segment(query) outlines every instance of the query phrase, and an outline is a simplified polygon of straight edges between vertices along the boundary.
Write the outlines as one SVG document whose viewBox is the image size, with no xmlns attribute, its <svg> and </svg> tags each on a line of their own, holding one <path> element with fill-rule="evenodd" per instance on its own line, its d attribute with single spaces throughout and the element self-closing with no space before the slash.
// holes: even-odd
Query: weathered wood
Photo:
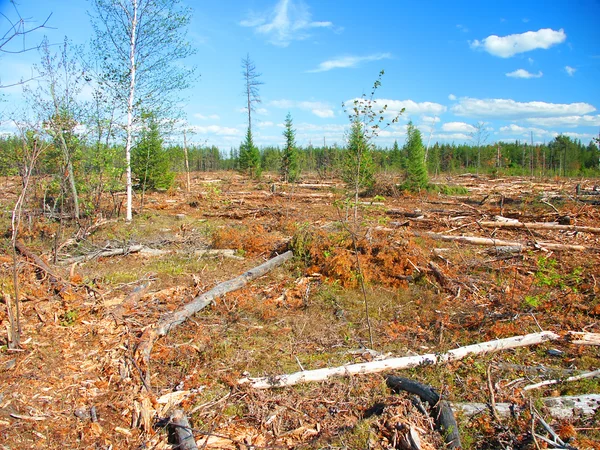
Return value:
<svg viewBox="0 0 600 450">
<path fill-rule="evenodd" d="M 454 449 L 462 447 L 458 430 L 458 426 L 451 408 L 447 401 L 441 399 L 440 395 L 431 387 L 404 377 L 389 376 L 385 379 L 389 388 L 397 392 L 401 390 L 414 394 L 420 397 L 422 401 L 429 403 L 432 411 L 432 415 L 437 427 L 442 434 L 447 445 L 447 448 Z"/>
<path fill-rule="evenodd" d="M 557 384 L 564 382 L 578 381 L 583 379 L 600 377 L 600 370 L 596 370 L 594 371 L 585 373 L 573 376 L 567 378 L 561 379 L 546 380 L 541 382 L 525 386 L 523 389 L 525 391 L 535 389 L 546 386 Z"/>
<path fill-rule="evenodd" d="M 146 328 L 141 338 L 136 351 L 136 355 L 141 359 L 145 366 L 147 382 L 149 382 L 149 365 L 150 355 L 155 341 L 160 337 L 165 335 L 171 330 L 185 321 L 196 313 L 209 305 L 217 298 L 231 292 L 241 288 L 251 281 L 265 274 L 284 263 L 293 257 L 292 251 L 288 251 L 252 269 L 233 279 L 221 283 L 207 292 L 195 297 L 192 301 L 175 311 L 165 315 L 153 326 Z"/>
<path fill-rule="evenodd" d="M 117 256 L 140 252 L 146 248 L 142 245 L 134 245 L 128 247 L 109 249 L 105 249 L 74 257 L 66 259 L 59 261 L 59 265 L 68 265 L 70 264 L 88 261 L 96 258 Z"/>
<path fill-rule="evenodd" d="M 303 371 L 290 374 L 251 378 L 243 378 L 237 381 L 239 385 L 246 385 L 258 389 L 264 389 L 296 385 L 302 383 L 323 381 L 336 376 L 340 377 L 363 374 L 377 373 L 388 370 L 406 369 L 422 365 L 429 365 L 440 364 L 461 359 L 469 355 L 481 354 L 537 344 L 561 338 L 553 332 L 542 332 L 485 342 L 454 349 L 442 354 L 433 353 L 429 354 L 396 358 L 379 361 L 346 365 L 338 367 Z"/>
<path fill-rule="evenodd" d="M 600 333 L 580 332 L 576 332 L 572 331 L 568 333 L 568 339 L 570 339 L 570 342 L 574 344 L 587 345 L 591 345 L 600 346 Z"/>
<path fill-rule="evenodd" d="M 521 249 L 521 251 L 528 248 L 535 248 L 540 247 L 553 250 L 568 250 L 581 251 L 590 250 L 592 249 L 581 245 L 562 244 L 543 242 L 539 241 L 531 244 L 527 244 L 511 241 L 507 241 L 498 239 L 469 236 L 460 236 L 446 235 L 430 232 L 418 232 L 414 231 L 413 234 L 420 237 L 428 237 L 435 240 L 450 241 L 459 242 L 469 244 L 487 246 L 504 247 L 508 246 Z"/>
<path fill-rule="evenodd" d="M 177 409 L 171 415 L 169 423 L 169 428 L 175 437 L 178 450 L 199 450 L 193 436 L 192 429 L 186 416 L 181 409 Z"/>
<path fill-rule="evenodd" d="M 20 241 L 16 239 L 15 244 L 15 248 L 24 256 L 29 259 L 41 270 L 47 274 L 50 282 L 57 290 L 62 290 L 69 285 L 57 275 L 51 269 L 46 262 L 45 262 L 38 256 L 32 252 Z"/>
<path fill-rule="evenodd" d="M 600 228 L 587 226 L 565 225 L 552 222 L 530 222 L 508 221 L 479 221 L 478 224 L 483 227 L 490 228 L 518 228 L 544 230 L 554 230 L 573 231 L 600 234 Z"/>
<path fill-rule="evenodd" d="M 554 418 L 559 419 L 566 419 L 581 416 L 587 416 L 594 415 L 600 408 L 600 394 L 587 394 L 589 395 L 574 396 L 552 397 L 544 398 L 540 399 L 546 408 L 545 411 Z M 451 403 L 452 410 L 458 411 L 467 416 L 472 416 L 484 413 L 489 412 L 489 406 L 484 403 Z M 517 405 L 509 403 L 496 403 L 496 409 L 499 415 L 503 417 L 509 417 L 524 409 L 529 410 L 529 407 L 521 407 Z"/>
</svg>

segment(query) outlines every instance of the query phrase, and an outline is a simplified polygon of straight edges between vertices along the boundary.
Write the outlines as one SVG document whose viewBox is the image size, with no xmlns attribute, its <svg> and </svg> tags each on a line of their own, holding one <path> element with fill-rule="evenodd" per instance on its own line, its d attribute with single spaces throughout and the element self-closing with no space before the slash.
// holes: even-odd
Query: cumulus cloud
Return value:
<svg viewBox="0 0 600 450">
<path fill-rule="evenodd" d="M 552 137 L 556 135 L 556 132 L 534 127 L 525 127 L 515 124 L 509 124 L 511 125 L 504 126 L 499 129 L 500 132 L 505 133 L 511 135 L 520 135 L 529 137 L 532 133 L 539 137 Z"/>
<path fill-rule="evenodd" d="M 333 23 L 328 21 L 313 21 L 309 10 L 305 3 L 300 0 L 296 1 L 292 0 L 280 0 L 272 9 L 260 14 L 252 14 L 246 19 L 240 22 L 241 26 L 253 28 L 256 33 L 266 36 L 269 43 L 277 46 L 286 47 L 294 40 L 303 40 L 310 36 L 309 30 L 319 28 L 329 28 L 333 27 Z"/>
<path fill-rule="evenodd" d="M 589 126 L 600 126 L 600 115 L 579 115 L 573 116 L 549 117 L 534 117 L 525 119 L 526 121 L 535 125 L 550 127 L 566 127 Z"/>
<path fill-rule="evenodd" d="M 536 101 L 528 102 L 520 102 L 510 99 L 481 99 L 465 97 L 460 99 L 451 109 L 453 113 L 459 116 L 474 117 L 478 118 L 485 117 L 511 119 L 525 117 L 555 117 L 575 115 L 583 115 L 595 111 L 595 107 L 590 104 L 581 102 L 566 104 L 559 104 Z"/>
<path fill-rule="evenodd" d="M 507 73 L 506 74 L 507 77 L 518 78 L 528 79 L 533 78 L 540 78 L 544 75 L 543 74 L 540 70 L 536 75 L 535 73 L 531 73 L 524 69 L 517 69 L 517 70 Z"/>
<path fill-rule="evenodd" d="M 385 59 L 389 59 L 392 57 L 390 53 L 377 53 L 372 55 L 362 56 L 344 56 L 331 59 L 320 63 L 316 69 L 308 70 L 307 73 L 312 73 L 328 71 L 333 69 L 342 68 L 354 68 L 365 62 L 376 61 Z"/>
<path fill-rule="evenodd" d="M 287 109 L 291 109 L 296 108 L 309 111 L 318 117 L 323 118 L 331 118 L 335 117 L 335 112 L 329 104 L 321 102 L 311 101 L 295 101 L 283 99 L 281 100 L 276 100 L 269 102 L 270 105 L 278 108 Z"/>
<path fill-rule="evenodd" d="M 194 114 L 193 113 L 193 117 L 198 119 L 201 120 L 218 120 L 220 119 L 219 115 L 215 114 L 207 115 L 205 115 L 198 113 Z"/>
<path fill-rule="evenodd" d="M 447 122 L 442 125 L 442 131 L 449 132 L 468 133 L 472 133 L 476 131 L 475 127 L 467 123 L 463 122 Z"/>
<path fill-rule="evenodd" d="M 565 65 L 565 70 L 569 76 L 573 76 L 577 69 L 567 65 L 566 67 Z"/>
<path fill-rule="evenodd" d="M 457 100 L 457 97 L 453 94 L 449 94 L 448 97 L 449 100 L 453 101 Z"/>
<path fill-rule="evenodd" d="M 503 58 L 508 58 L 520 53 L 531 51 L 537 49 L 546 49 L 565 41 L 567 36 L 563 29 L 556 31 L 549 28 L 534 31 L 530 31 L 520 34 L 515 34 L 504 36 L 491 35 L 482 40 L 475 40 L 470 43 L 471 48 L 483 50 L 495 56 Z"/>
<path fill-rule="evenodd" d="M 429 102 L 416 102 L 412 100 L 377 99 L 373 101 L 373 109 L 376 110 L 382 109 L 387 104 L 387 109 L 385 113 L 388 116 L 395 116 L 403 109 L 405 109 L 405 115 L 412 115 L 410 114 L 419 115 L 427 114 L 432 115 L 439 115 L 443 113 L 447 110 L 446 106 L 437 103 Z M 361 101 L 361 99 L 356 98 L 354 99 L 350 99 L 344 103 L 349 106 L 353 104 L 355 100 Z"/>
<path fill-rule="evenodd" d="M 209 126 L 192 126 L 191 128 L 193 132 L 199 135 L 209 135 L 226 136 L 230 136 L 235 137 L 242 136 L 244 132 L 239 129 L 231 127 L 226 127 L 215 125 L 211 125 Z"/>
</svg>

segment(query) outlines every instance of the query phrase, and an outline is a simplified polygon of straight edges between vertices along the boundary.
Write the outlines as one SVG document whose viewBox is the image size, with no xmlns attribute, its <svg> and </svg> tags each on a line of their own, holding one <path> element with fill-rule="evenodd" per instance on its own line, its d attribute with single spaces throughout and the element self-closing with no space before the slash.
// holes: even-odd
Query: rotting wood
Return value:
<svg viewBox="0 0 600 450">
<path fill-rule="evenodd" d="M 568 338 L 572 344 L 591 345 L 600 346 L 600 333 L 580 332 L 570 331 L 568 334 Z"/>
<path fill-rule="evenodd" d="M 553 222 L 530 222 L 508 221 L 478 221 L 478 225 L 488 228 L 522 228 L 526 229 L 549 230 L 574 231 L 591 233 L 596 234 L 600 234 L 600 228 L 587 226 L 567 225 L 563 225 Z"/>
<path fill-rule="evenodd" d="M 522 250 L 529 248 L 541 248 L 559 251 L 566 251 L 571 250 L 576 251 L 597 250 L 593 248 L 580 245 L 568 244 L 561 244 L 538 241 L 534 243 L 528 244 L 491 238 L 468 236 L 460 236 L 446 235 L 430 232 L 419 232 L 413 231 L 412 234 L 418 237 L 427 237 L 436 240 L 461 242 L 462 243 L 485 246 L 504 247 L 508 246 L 518 248 Z"/>
<path fill-rule="evenodd" d="M 149 367 L 150 355 L 155 341 L 160 337 L 165 335 L 171 330 L 185 321 L 192 316 L 212 303 L 215 299 L 228 293 L 240 289 L 249 282 L 265 274 L 284 263 L 293 257 L 292 251 L 287 251 L 250 270 L 235 278 L 221 283 L 216 286 L 207 292 L 196 297 L 190 302 L 186 304 L 179 309 L 165 315 L 153 326 L 146 328 L 140 339 L 139 343 L 136 350 L 136 354 L 143 363 L 146 371 L 146 380 L 150 385 Z"/>
<path fill-rule="evenodd" d="M 50 281 L 54 288 L 60 291 L 68 286 L 68 283 L 63 280 L 57 275 L 51 269 L 40 257 L 31 252 L 21 241 L 17 240 L 15 242 L 15 248 L 24 256 L 32 261 L 37 267 L 48 275 Z"/>
<path fill-rule="evenodd" d="M 247 385 L 256 389 L 264 389 L 289 386 L 304 383 L 323 381 L 336 376 L 342 377 L 363 374 L 377 373 L 388 370 L 406 369 L 423 365 L 429 365 L 440 364 L 461 359 L 469 355 L 486 353 L 539 344 L 548 341 L 556 340 L 560 338 L 558 334 L 547 331 L 480 343 L 454 349 L 442 354 L 431 353 L 430 354 L 402 357 L 364 363 L 351 364 L 338 367 L 303 371 L 290 374 L 251 378 L 243 378 L 237 381 L 239 385 Z"/>
<path fill-rule="evenodd" d="M 242 260 L 246 259 L 238 255 L 238 251 L 234 249 L 203 249 L 201 250 L 195 250 L 194 255 L 198 257 L 219 257 L 219 256 L 233 259 L 238 260 Z"/>
<path fill-rule="evenodd" d="M 178 450 L 199 450 L 193 436 L 192 429 L 186 416 L 182 409 L 177 409 L 170 415 L 169 428 L 174 434 Z"/>
<path fill-rule="evenodd" d="M 456 296 L 460 291 L 459 287 L 455 284 L 453 280 L 452 280 L 443 273 L 440 267 L 436 265 L 432 260 L 428 264 L 431 270 L 438 282 L 442 288 L 448 290 L 452 295 Z"/>
<path fill-rule="evenodd" d="M 123 313 L 128 307 L 136 304 L 146 293 L 151 283 L 147 282 L 134 288 L 126 297 L 121 303 L 117 305 L 111 313 L 114 319 L 117 323 L 121 322 Z"/>
<path fill-rule="evenodd" d="M 431 415 L 442 434 L 449 449 L 458 449 L 462 447 L 458 430 L 458 426 L 451 408 L 447 401 L 443 400 L 439 394 L 430 386 L 417 382 L 407 378 L 395 376 L 387 376 L 386 381 L 389 388 L 396 392 L 401 391 L 405 391 L 417 395 L 423 401 L 429 403 L 432 411 Z"/>
<path fill-rule="evenodd" d="M 594 415 L 600 408 L 600 394 L 588 394 L 577 396 L 549 397 L 540 399 L 549 415 L 557 419 L 566 419 L 581 416 L 587 416 Z M 489 412 L 489 406 L 484 403 L 465 403 L 453 402 L 451 405 L 452 409 L 470 417 L 484 413 Z M 528 410 L 528 406 L 521 406 L 509 403 L 496 403 L 496 410 L 501 417 L 510 417 L 517 414 L 521 411 Z"/>
<path fill-rule="evenodd" d="M 537 383 L 525 386 L 523 389 L 525 391 L 535 389 L 546 386 L 557 384 L 564 382 L 578 381 L 584 379 L 600 377 L 600 369 L 590 372 L 588 372 L 566 378 L 562 379 L 547 380 Z"/>
</svg>

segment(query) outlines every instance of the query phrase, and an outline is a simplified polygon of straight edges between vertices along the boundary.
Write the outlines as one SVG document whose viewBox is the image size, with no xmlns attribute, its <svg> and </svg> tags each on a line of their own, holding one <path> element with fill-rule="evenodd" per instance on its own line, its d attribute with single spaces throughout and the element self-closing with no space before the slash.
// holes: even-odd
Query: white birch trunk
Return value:
<svg viewBox="0 0 600 450">
<path fill-rule="evenodd" d="M 311 370 L 281 375 L 253 378 L 245 378 L 238 380 L 238 384 L 248 384 L 255 389 L 263 389 L 296 385 L 302 383 L 323 381 L 335 376 L 346 376 L 375 373 L 391 370 L 405 369 L 423 365 L 429 365 L 445 363 L 461 359 L 472 354 L 480 354 L 539 344 L 547 341 L 560 339 L 559 335 L 549 331 L 502 339 L 466 346 L 451 350 L 444 354 L 431 354 L 403 357 L 371 362 L 346 365 L 340 367 Z"/>
<path fill-rule="evenodd" d="M 126 151 L 126 188 L 127 192 L 126 221 L 132 221 L 132 184 L 131 161 L 132 134 L 133 120 L 133 110 L 135 94 L 136 72 L 136 63 L 135 59 L 136 43 L 136 34 L 138 22 L 138 0 L 132 0 L 133 12 L 131 19 L 130 50 L 130 81 L 128 102 L 127 109 L 127 128 Z"/>
</svg>

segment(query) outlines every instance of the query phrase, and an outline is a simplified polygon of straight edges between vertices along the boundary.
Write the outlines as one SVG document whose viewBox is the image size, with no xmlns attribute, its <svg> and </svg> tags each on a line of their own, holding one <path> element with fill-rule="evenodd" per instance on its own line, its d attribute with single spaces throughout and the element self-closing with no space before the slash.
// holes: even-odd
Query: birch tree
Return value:
<svg viewBox="0 0 600 450">
<path fill-rule="evenodd" d="M 95 36 L 93 46 L 102 70 L 98 82 L 107 86 L 126 117 L 125 130 L 125 148 L 127 203 L 126 221 L 132 221 L 132 197 L 131 150 L 134 144 L 134 128 L 141 116 L 141 110 L 150 111 L 159 119 L 174 118 L 179 99 L 177 94 L 189 87 L 194 78 L 194 68 L 185 66 L 180 61 L 194 53 L 186 39 L 187 30 L 191 17 L 191 9 L 184 6 L 180 0 L 93 0 L 92 24 Z"/>
</svg>

